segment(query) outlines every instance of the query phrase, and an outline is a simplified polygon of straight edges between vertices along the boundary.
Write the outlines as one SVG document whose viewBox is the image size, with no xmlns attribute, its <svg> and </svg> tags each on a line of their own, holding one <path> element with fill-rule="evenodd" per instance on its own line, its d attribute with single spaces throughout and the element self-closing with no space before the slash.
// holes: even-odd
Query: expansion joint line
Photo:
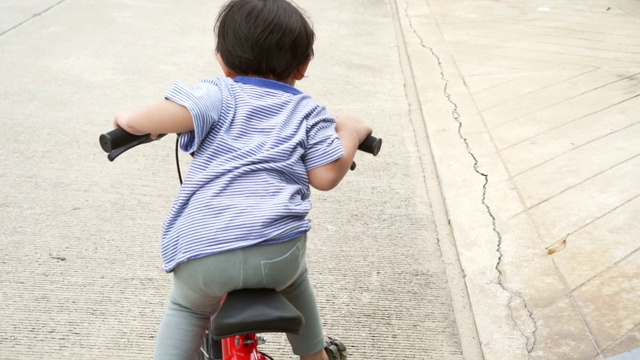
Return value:
<svg viewBox="0 0 640 360">
<path fill-rule="evenodd" d="M 443 83 L 443 95 L 452 107 L 452 119 L 457 123 L 457 134 L 464 144 L 466 152 L 472 158 L 474 172 L 483 177 L 482 195 L 481 202 L 492 222 L 492 229 L 497 239 L 497 243 L 496 250 L 498 257 L 495 268 L 498 275 L 497 279 L 497 283 L 503 291 L 509 294 L 509 307 L 512 321 L 526 340 L 527 353 L 531 356 L 535 348 L 537 340 L 536 334 L 537 330 L 537 324 L 532 312 L 528 307 L 524 298 L 520 293 L 509 288 L 505 283 L 505 276 L 502 269 L 504 253 L 502 248 L 503 242 L 503 238 L 497 226 L 497 221 L 496 217 L 487 201 L 487 196 L 489 181 L 489 174 L 481 171 L 479 161 L 476 155 L 474 154 L 468 139 L 463 133 L 463 124 L 458 104 L 455 102 L 449 89 L 450 80 L 446 77 L 444 66 L 440 57 L 433 48 L 427 45 L 422 37 L 415 28 L 408 10 L 409 6 L 408 2 L 405 2 L 406 6 L 405 10 L 405 14 L 409 27 L 414 35 L 419 41 L 420 46 L 429 52 L 437 63 L 440 74 L 440 78 Z M 518 308 L 523 308 L 526 313 L 525 325 L 515 314 Z"/>
<path fill-rule="evenodd" d="M 32 16 L 8 29 L 0 33 L 0 37 L 11 31 L 17 28 L 31 20 L 47 12 L 60 4 L 67 0 L 61 0 L 56 3 L 39 12 L 32 15 Z"/>
</svg>

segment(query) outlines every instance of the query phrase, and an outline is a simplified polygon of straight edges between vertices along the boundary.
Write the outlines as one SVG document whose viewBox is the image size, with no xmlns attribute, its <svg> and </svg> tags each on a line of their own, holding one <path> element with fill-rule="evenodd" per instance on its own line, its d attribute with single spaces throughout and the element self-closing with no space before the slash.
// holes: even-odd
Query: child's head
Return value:
<svg viewBox="0 0 640 360">
<path fill-rule="evenodd" d="M 227 68 L 237 75 L 252 75 L 282 81 L 290 79 L 303 66 L 312 58 L 315 35 L 309 22 L 297 7 L 286 0 L 230 0 L 223 8 L 219 14 L 216 22 L 217 43 L 216 50 Z"/>
</svg>

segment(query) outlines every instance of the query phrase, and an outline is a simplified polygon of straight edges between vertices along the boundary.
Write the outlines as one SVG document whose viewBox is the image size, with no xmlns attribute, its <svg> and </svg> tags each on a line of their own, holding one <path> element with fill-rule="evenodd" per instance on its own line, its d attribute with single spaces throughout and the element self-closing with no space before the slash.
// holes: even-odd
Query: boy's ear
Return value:
<svg viewBox="0 0 640 360">
<path fill-rule="evenodd" d="M 309 58 L 306 62 L 297 69 L 294 74 L 294 78 L 297 82 L 298 81 L 303 79 L 307 70 L 311 60 L 311 58 Z"/>
</svg>

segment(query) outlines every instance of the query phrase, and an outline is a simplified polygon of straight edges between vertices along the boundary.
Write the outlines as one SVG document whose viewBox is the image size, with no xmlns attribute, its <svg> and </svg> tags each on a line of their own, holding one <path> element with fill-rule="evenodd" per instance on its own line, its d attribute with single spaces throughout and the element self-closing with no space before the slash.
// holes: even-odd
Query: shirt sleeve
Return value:
<svg viewBox="0 0 640 360">
<path fill-rule="evenodd" d="M 194 130 L 181 134 L 179 144 L 180 149 L 185 152 L 194 152 L 209 132 L 216 124 L 220 115 L 222 104 L 222 91 L 211 81 L 203 80 L 190 89 L 181 82 L 175 82 L 165 96 L 166 99 L 186 107 L 191 114 L 194 122 Z"/>
<path fill-rule="evenodd" d="M 308 120 L 307 125 L 307 147 L 303 159 L 307 171 L 330 163 L 344 156 L 344 151 L 339 137 L 336 131 L 336 124 L 335 119 L 328 115 L 326 111 L 322 111 L 317 115 Z"/>
</svg>

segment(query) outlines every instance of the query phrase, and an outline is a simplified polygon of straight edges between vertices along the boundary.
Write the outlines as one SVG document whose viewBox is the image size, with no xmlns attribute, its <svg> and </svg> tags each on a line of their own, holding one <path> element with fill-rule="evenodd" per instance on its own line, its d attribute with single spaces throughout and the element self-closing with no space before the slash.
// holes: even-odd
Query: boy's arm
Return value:
<svg viewBox="0 0 640 360">
<path fill-rule="evenodd" d="M 343 147 L 344 156 L 328 164 L 313 169 L 308 171 L 308 176 L 311 186 L 319 190 L 326 191 L 330 190 L 336 187 L 348 172 L 351 166 L 359 145 L 363 142 L 366 137 L 370 135 L 372 131 L 370 127 L 357 118 L 351 117 L 336 117 L 337 124 L 336 129 Z"/>
<path fill-rule="evenodd" d="M 136 135 L 142 135 L 151 134 L 154 139 L 158 134 L 177 133 L 187 132 L 194 130 L 194 124 L 192 116 L 187 108 L 172 101 L 168 100 L 164 100 L 142 108 L 122 112 L 116 115 L 114 121 L 114 125 L 121 128 L 130 133 Z"/>
</svg>

